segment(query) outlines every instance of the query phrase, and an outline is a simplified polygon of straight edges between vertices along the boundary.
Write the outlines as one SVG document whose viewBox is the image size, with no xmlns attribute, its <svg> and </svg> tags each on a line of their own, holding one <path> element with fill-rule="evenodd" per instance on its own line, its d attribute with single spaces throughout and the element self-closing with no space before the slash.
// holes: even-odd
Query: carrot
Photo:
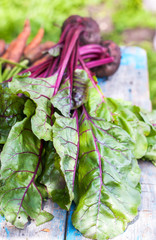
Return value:
<svg viewBox="0 0 156 240">
<path fill-rule="evenodd" d="M 55 43 L 50 41 L 48 41 L 46 42 L 41 44 L 36 47 L 28 52 L 25 56 L 25 57 L 29 59 L 30 62 L 33 62 L 42 57 L 43 53 L 48 50 L 53 46 L 55 45 Z"/>
<path fill-rule="evenodd" d="M 33 66 L 39 65 L 40 64 L 45 61 L 49 59 L 49 57 L 52 57 L 48 54 L 45 55 L 41 58 L 35 61 L 32 65 Z"/>
<path fill-rule="evenodd" d="M 9 50 L 8 48 L 9 52 L 7 59 L 14 62 L 19 62 L 20 59 L 23 53 L 24 47 L 25 49 L 26 42 L 29 36 L 31 31 L 30 27 L 30 23 L 28 19 L 25 22 L 23 30 L 18 36 L 15 40 L 15 44 L 13 44 L 12 48 Z"/>
<path fill-rule="evenodd" d="M 16 40 L 13 40 L 10 44 L 6 51 L 5 52 L 1 57 L 5 59 L 7 59 L 9 57 L 10 53 L 14 47 L 15 46 Z"/>
<path fill-rule="evenodd" d="M 0 56 L 4 53 L 5 49 L 5 41 L 0 39 Z"/>
<path fill-rule="evenodd" d="M 44 35 L 44 29 L 42 28 L 40 28 L 37 34 L 31 42 L 26 46 L 24 50 L 24 54 L 26 54 L 31 50 L 40 44 L 40 42 L 41 42 Z"/>
</svg>

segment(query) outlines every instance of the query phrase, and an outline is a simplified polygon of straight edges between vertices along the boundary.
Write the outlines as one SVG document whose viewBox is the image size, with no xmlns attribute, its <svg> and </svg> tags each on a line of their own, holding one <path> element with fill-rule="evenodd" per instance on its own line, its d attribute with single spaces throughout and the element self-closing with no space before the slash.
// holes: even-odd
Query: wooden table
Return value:
<svg viewBox="0 0 156 240">
<path fill-rule="evenodd" d="M 120 68 L 113 76 L 109 78 L 109 81 L 103 81 L 107 79 L 99 79 L 99 83 L 105 95 L 110 97 L 123 99 L 131 101 L 135 104 L 149 110 L 151 109 L 151 103 L 149 97 L 148 74 L 146 53 L 143 49 L 136 47 L 122 47 L 122 56 Z M 0 240 L 27 240 L 31 239 L 36 240 L 86 240 L 72 225 L 71 220 L 71 216 L 74 209 L 74 203 L 69 212 L 60 209 L 57 204 L 53 203 L 49 200 L 44 204 L 44 209 L 51 212 L 54 216 L 53 220 L 40 226 L 36 227 L 33 221 L 22 230 L 17 229 L 13 226 L 5 221 L 4 217 L 0 217 Z M 156 240 L 156 172 L 156 168 L 149 162 L 140 161 L 139 164 L 142 171 L 141 181 L 142 193 L 142 202 L 139 209 L 139 213 L 135 220 L 128 227 L 124 233 L 113 239 L 116 240 Z"/>
</svg>

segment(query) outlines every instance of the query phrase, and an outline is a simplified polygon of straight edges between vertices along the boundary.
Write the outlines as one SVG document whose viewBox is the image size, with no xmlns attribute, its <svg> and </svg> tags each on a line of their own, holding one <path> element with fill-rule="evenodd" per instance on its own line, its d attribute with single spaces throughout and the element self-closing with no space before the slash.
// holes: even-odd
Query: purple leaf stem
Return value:
<svg viewBox="0 0 156 240">
<path fill-rule="evenodd" d="M 83 30 L 83 28 L 80 28 L 76 29 L 70 42 L 70 45 L 68 41 L 69 46 L 65 56 L 63 56 L 63 54 L 65 47 L 64 47 L 61 58 L 65 58 L 63 60 L 63 62 L 60 67 L 60 63 L 59 65 L 59 71 L 57 79 L 56 87 L 54 91 L 54 95 L 56 94 L 59 88 L 64 72 L 67 65 L 72 52 L 76 42 L 80 34 Z M 60 61 L 61 64 L 62 61 Z"/>
<path fill-rule="evenodd" d="M 81 57 L 82 56 L 79 56 L 79 60 L 84 70 L 87 72 L 88 76 L 90 79 L 94 87 L 95 87 L 99 94 L 102 100 L 102 102 L 105 102 L 103 93 L 100 91 L 95 82 L 90 71 Z"/>
<path fill-rule="evenodd" d="M 17 215 L 17 217 L 19 213 L 21 208 L 26 194 L 31 184 L 34 183 L 34 180 L 38 171 L 39 166 L 41 162 L 41 158 L 43 147 L 43 140 L 41 140 L 40 148 L 38 157 L 39 157 L 37 165 L 32 178 L 28 185 L 29 186 L 27 186 L 22 198 L 19 208 Z"/>
<path fill-rule="evenodd" d="M 77 151 L 75 162 L 74 170 L 73 179 L 73 189 L 72 189 L 74 192 L 74 186 L 76 171 L 78 158 L 79 152 L 79 125 L 78 112 L 76 109 L 74 112 L 74 115 L 76 119 L 77 130 L 78 136 Z"/>
<path fill-rule="evenodd" d="M 86 117 L 87 122 L 88 121 L 90 128 L 93 138 L 93 139 L 95 146 L 96 151 L 98 155 L 99 166 L 99 170 L 100 184 L 99 195 L 98 206 L 98 210 L 97 219 L 98 217 L 99 212 L 101 197 L 101 191 L 103 183 L 102 176 L 102 168 L 101 155 L 98 148 L 97 143 L 97 141 L 92 129 L 90 122 L 90 117 L 85 108 L 83 104 L 83 110 Z"/>
<path fill-rule="evenodd" d="M 96 66 L 101 66 L 101 65 L 110 63 L 114 61 L 114 58 L 112 57 L 108 57 L 110 58 L 106 58 L 99 60 L 91 61 L 86 63 L 86 66 L 89 68 L 98 67 Z"/>
</svg>

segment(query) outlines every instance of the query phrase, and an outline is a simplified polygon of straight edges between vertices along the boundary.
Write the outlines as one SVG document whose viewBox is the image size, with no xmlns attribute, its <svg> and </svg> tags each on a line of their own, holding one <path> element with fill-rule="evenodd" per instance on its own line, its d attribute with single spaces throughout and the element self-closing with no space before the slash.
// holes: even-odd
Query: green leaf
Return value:
<svg viewBox="0 0 156 240">
<path fill-rule="evenodd" d="M 28 117 L 32 117 L 30 116 L 34 115 L 36 106 L 35 106 L 34 102 L 29 99 L 28 99 L 25 104 L 24 108 L 24 112 L 23 110 L 24 114 Z"/>
<path fill-rule="evenodd" d="M 151 161 L 156 167 L 156 110 L 151 111 L 153 112 L 144 112 L 146 111 L 141 112 L 141 115 L 144 121 L 149 125 L 151 129 L 150 133 L 147 137 L 148 147 L 146 153 L 144 157 L 144 161 L 145 160 Z"/>
<path fill-rule="evenodd" d="M 88 97 L 88 86 L 89 80 L 87 74 L 84 70 L 80 70 L 78 69 L 74 71 L 73 82 L 72 92 L 71 93 L 69 78 L 64 81 L 56 95 L 51 99 L 51 101 L 55 108 L 57 108 L 64 116 L 68 117 L 70 116 L 70 112 L 72 109 L 76 109 L 80 107 L 81 105 L 87 101 Z"/>
<path fill-rule="evenodd" d="M 57 45 L 48 50 L 48 52 L 51 56 L 56 57 L 60 55 L 61 47 L 62 46 Z"/>
<path fill-rule="evenodd" d="M 41 212 L 42 202 L 42 197 L 37 186 L 37 179 L 41 172 L 42 168 L 41 164 L 43 151 L 43 142 L 38 139 L 33 133 L 31 129 L 31 125 L 30 118 L 26 117 L 25 119 L 20 122 L 17 122 L 12 128 L 10 132 L 1 154 L 1 177 L 2 185 L 0 188 L 0 204 L 1 212 L 5 215 L 6 220 L 10 222 L 18 228 L 24 228 L 24 226 L 28 221 L 28 216 L 32 219 L 36 219 Z M 47 220 L 48 222 L 49 214 Z"/>
<path fill-rule="evenodd" d="M 45 152 L 43 164 L 43 170 L 41 175 L 39 178 L 39 182 L 45 185 L 48 193 L 49 197 L 51 197 L 53 201 L 57 203 L 60 207 L 67 210 L 70 199 L 66 183 L 62 172 L 60 168 L 59 161 L 60 163 L 60 158 L 56 152 L 56 151 L 53 146 L 52 142 L 46 142 L 44 145 L 44 147 L 46 151 Z"/>
<path fill-rule="evenodd" d="M 22 120 L 24 117 L 23 111 L 24 105 L 25 100 L 12 93 L 11 92 L 8 88 L 4 88 L 4 90 L 0 84 L 0 144 L 4 144 L 5 143 L 12 126 L 18 121 Z"/>
<path fill-rule="evenodd" d="M 145 160 L 151 161 L 156 167 L 156 135 L 154 136 L 148 137 L 148 146 L 147 151 L 144 157 L 144 161 Z"/>
<path fill-rule="evenodd" d="M 126 229 L 128 222 L 132 221 L 137 214 L 137 210 L 141 200 L 139 188 L 140 172 L 139 166 L 132 153 L 131 149 L 133 149 L 133 143 L 126 131 L 115 125 L 104 120 L 90 116 L 85 107 L 80 125 L 80 144 L 78 177 L 79 191 L 79 202 L 72 218 L 73 225 L 86 237 L 93 239 L 103 240 L 112 238 L 121 233 Z"/>
<path fill-rule="evenodd" d="M 38 226 L 48 221 L 51 221 L 53 219 L 53 215 L 45 211 L 41 211 L 37 218 L 36 219 L 36 226 Z"/>
<path fill-rule="evenodd" d="M 100 87 L 97 87 L 98 91 L 97 90 L 92 84 L 89 89 L 89 99 L 86 105 L 87 107 L 88 113 L 93 116 L 99 118 L 104 119 L 109 122 L 112 122 L 126 131 L 131 137 L 134 141 L 134 148 L 133 153 L 137 159 L 138 159 L 142 158 L 145 154 L 147 150 L 147 146 L 148 146 L 146 137 L 149 133 L 150 132 L 150 128 L 142 119 L 140 115 L 140 108 L 136 106 L 132 106 L 131 102 L 127 102 L 110 98 L 102 97 L 102 93 L 100 96 L 99 91 L 101 91 Z"/>
<path fill-rule="evenodd" d="M 152 128 L 152 129 L 156 131 L 156 110 L 154 110 L 150 112 L 144 111 L 142 109 L 141 114 L 140 112 L 142 119 L 143 117 L 144 122 L 151 126 Z"/>
<path fill-rule="evenodd" d="M 90 81 L 89 87 L 88 98 L 88 100 L 86 104 L 88 113 L 94 117 L 96 117 L 101 118 L 107 120 L 105 121 L 113 122 L 113 117 L 111 112 L 107 103 L 107 98 L 103 96 L 102 91 L 100 87 L 96 85 L 96 89 Z M 95 80 L 96 82 L 96 77 Z M 100 93 L 102 94 L 99 94 Z"/>
<path fill-rule="evenodd" d="M 111 112 L 113 113 L 114 123 L 115 124 L 125 130 L 131 137 L 134 141 L 134 148 L 133 152 L 134 156 L 138 159 L 142 158 L 145 154 L 147 150 L 148 145 L 146 136 L 148 136 L 150 132 L 150 128 L 148 124 L 143 121 L 140 115 L 140 108 L 136 106 L 134 106 L 129 102 L 122 101 L 120 100 L 116 100 L 109 98 L 107 98 L 107 103 Z"/>
<path fill-rule="evenodd" d="M 74 187 L 75 177 L 77 165 L 77 161 L 79 148 L 78 129 L 78 123 L 76 119 L 76 117 L 71 118 L 63 117 L 57 114 L 55 114 L 56 119 L 53 128 L 53 143 L 57 153 L 59 155 L 60 159 L 60 168 L 63 174 L 68 190 L 70 198 L 70 200 L 68 208 L 70 207 L 71 203 L 74 198 Z"/>
<path fill-rule="evenodd" d="M 53 95 L 55 84 L 57 78 L 57 74 L 53 76 L 48 78 L 35 78 L 37 79 L 26 77 L 28 76 L 17 76 L 13 78 L 12 82 L 9 83 L 9 86 L 12 91 L 17 93 L 21 92 L 25 94 L 29 97 L 35 102 L 37 107 L 35 115 L 32 117 L 31 121 L 32 125 L 32 129 L 35 135 L 40 139 L 44 139 L 45 141 L 52 140 L 52 121 L 53 107 L 50 101 L 50 100 Z"/>
</svg>

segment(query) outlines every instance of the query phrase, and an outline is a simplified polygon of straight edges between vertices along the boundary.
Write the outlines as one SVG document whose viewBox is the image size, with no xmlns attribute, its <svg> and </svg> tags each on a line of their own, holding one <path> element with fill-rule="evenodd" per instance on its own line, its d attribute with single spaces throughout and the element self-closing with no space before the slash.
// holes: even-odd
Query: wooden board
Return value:
<svg viewBox="0 0 156 240">
<path fill-rule="evenodd" d="M 151 109 L 151 104 L 149 98 L 148 76 L 146 52 L 142 49 L 135 47 L 122 47 L 122 54 L 121 65 L 119 69 L 108 81 L 105 79 L 99 79 L 99 83 L 105 95 L 110 97 L 123 99 L 131 101 L 135 104 L 149 110 Z M 19 230 L 6 222 L 4 218 L 0 216 L 0 240 L 30 240 L 28 239 L 38 240 L 42 239 L 47 240 L 82 240 L 86 239 L 73 226 L 71 222 L 71 216 L 75 206 L 73 204 L 69 213 L 68 214 L 68 218 L 66 211 L 59 208 L 57 204 L 52 203 L 49 201 L 44 205 L 44 209 L 51 212 L 55 218 L 51 221 L 40 226 L 36 227 L 34 222 L 29 223 L 24 230 Z M 156 174 L 156 168 L 150 163 L 141 161 L 139 164 L 142 171 L 141 183 L 142 189 L 142 202 L 139 210 L 139 214 L 134 223 L 129 225 L 126 231 L 122 234 L 113 240 L 156 240 L 156 182 L 155 178 Z"/>
<path fill-rule="evenodd" d="M 16 228 L 10 224 L 11 223 L 6 222 L 4 217 L 0 217 L 0 240 L 30 240 L 28 239 L 37 240 L 63 240 L 64 238 L 65 233 L 66 215 L 67 214 L 65 210 L 60 209 L 60 208 L 57 204 L 53 203 L 49 200 L 44 204 L 44 210 L 50 212 L 54 215 L 54 219 L 51 221 L 36 227 L 35 222 L 31 221 L 31 223 L 27 224 L 24 230 L 21 230 Z"/>
</svg>

